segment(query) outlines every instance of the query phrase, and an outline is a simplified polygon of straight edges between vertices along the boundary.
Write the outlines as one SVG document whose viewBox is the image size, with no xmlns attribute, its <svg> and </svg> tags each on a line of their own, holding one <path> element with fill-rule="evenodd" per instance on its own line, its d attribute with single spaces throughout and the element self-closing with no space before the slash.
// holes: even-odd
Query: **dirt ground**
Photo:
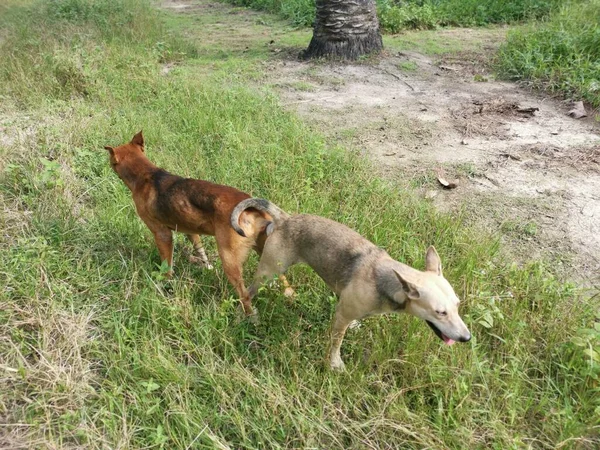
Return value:
<svg viewBox="0 0 600 450">
<path fill-rule="evenodd" d="M 441 210 L 462 212 L 472 221 L 500 234 L 512 256 L 520 262 L 546 256 L 559 271 L 589 286 L 598 281 L 600 272 L 600 119 L 592 117 L 576 119 L 567 116 L 571 103 L 555 100 L 510 83 L 496 81 L 487 68 L 487 62 L 503 36 L 494 32 L 479 51 L 460 51 L 431 56 L 412 51 L 387 50 L 381 57 L 355 63 L 302 62 L 297 57 L 299 49 L 282 41 L 280 30 L 266 26 L 257 31 L 258 15 L 251 11 L 228 15 L 228 6 L 208 1 L 165 1 L 162 6 L 184 13 L 215 16 L 213 24 L 204 20 L 203 27 L 212 27 L 211 38 L 218 41 L 220 32 L 229 43 L 238 35 L 246 50 L 252 43 L 251 32 L 275 38 L 268 43 L 278 48 L 266 65 L 268 76 L 259 83 L 269 85 L 277 91 L 286 107 L 329 138 L 331 143 L 338 143 L 351 150 L 358 150 L 371 159 L 382 175 L 415 186 Z M 439 30 L 442 40 L 468 41 L 486 33 L 476 30 Z M 444 189 L 437 180 L 440 174 L 449 181 L 459 183 L 455 189 Z"/>
<path fill-rule="evenodd" d="M 577 120 L 566 115 L 571 106 L 522 89 L 513 84 L 495 81 L 488 75 L 473 76 L 471 65 L 461 65 L 411 52 L 403 52 L 396 55 L 387 55 L 373 63 L 331 65 L 293 61 L 275 61 L 270 71 L 275 76 L 285 103 L 318 129 L 344 145 L 357 149 L 372 159 L 384 175 L 409 180 L 442 210 L 463 210 L 473 219 L 492 229 L 499 229 L 518 259 L 528 260 L 541 256 L 550 256 L 553 263 L 564 264 L 576 269 L 576 278 L 591 282 L 600 272 L 600 128 L 594 117 Z M 445 190 L 437 179 L 440 174 L 450 182 L 458 181 L 458 188 Z"/>
</svg>

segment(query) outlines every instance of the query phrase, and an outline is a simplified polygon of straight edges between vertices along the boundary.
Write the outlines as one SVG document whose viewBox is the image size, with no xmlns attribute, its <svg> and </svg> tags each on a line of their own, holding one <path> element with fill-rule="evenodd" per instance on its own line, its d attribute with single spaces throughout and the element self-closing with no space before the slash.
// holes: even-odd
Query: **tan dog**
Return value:
<svg viewBox="0 0 600 450">
<path fill-rule="evenodd" d="M 271 223 L 271 217 L 266 213 L 253 209 L 248 209 L 238 218 L 244 229 L 242 236 L 230 226 L 230 217 L 236 204 L 251 196 L 232 187 L 216 184 L 206 181 L 179 177 L 155 166 L 144 154 L 144 139 L 141 130 L 129 143 L 116 147 L 104 147 L 110 153 L 110 165 L 131 191 L 138 214 L 153 234 L 162 261 L 167 261 L 170 269 L 168 275 L 172 275 L 173 255 L 173 231 L 185 233 L 193 245 L 194 255 L 191 259 L 206 268 L 212 268 L 208 260 L 199 235 L 214 235 L 226 276 L 238 293 L 245 313 L 249 316 L 253 314 L 250 300 L 242 276 L 242 267 L 248 256 L 249 250 L 253 249 L 261 254 L 266 238 L 265 228 Z M 287 294 L 293 293 L 286 280 L 282 278 Z"/>
<path fill-rule="evenodd" d="M 267 200 L 250 198 L 243 201 L 233 209 L 231 224 L 238 232 L 242 232 L 239 223 L 243 213 L 248 209 L 266 211 L 275 223 L 268 226 L 269 237 L 265 246 L 254 281 L 249 291 L 250 299 L 256 294 L 261 284 L 274 275 L 282 274 L 293 264 L 304 263 L 313 268 L 317 273 L 339 297 L 332 326 L 329 360 L 332 369 L 344 369 L 344 364 L 340 355 L 340 347 L 347 328 L 351 322 L 373 315 L 387 313 L 407 313 L 425 320 L 439 338 L 451 346 L 455 341 L 468 342 L 472 336 L 458 313 L 459 300 L 447 280 L 443 277 L 440 259 L 434 247 L 429 247 L 425 256 L 426 270 L 422 272 L 392 259 L 386 252 L 344 225 L 322 217 L 307 215 L 290 216 Z"/>
</svg>

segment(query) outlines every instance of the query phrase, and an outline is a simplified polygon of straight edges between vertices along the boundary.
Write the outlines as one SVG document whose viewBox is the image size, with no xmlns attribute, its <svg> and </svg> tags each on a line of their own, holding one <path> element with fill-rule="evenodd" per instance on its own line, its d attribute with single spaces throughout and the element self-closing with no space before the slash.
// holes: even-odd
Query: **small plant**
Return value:
<svg viewBox="0 0 600 450">
<path fill-rule="evenodd" d="M 570 341 L 576 349 L 571 363 L 579 372 L 582 376 L 589 377 L 599 383 L 600 381 L 600 316 L 595 319 L 592 327 L 579 329 L 577 333 Z M 600 400 L 597 405 L 600 407 Z M 600 388 L 600 382 L 597 386 Z"/>
<path fill-rule="evenodd" d="M 401 63 L 400 62 L 399 67 L 400 69 L 406 71 L 413 72 L 417 70 L 418 68 L 417 64 L 413 61 L 405 61 Z"/>
<path fill-rule="evenodd" d="M 499 304 L 501 300 L 497 297 L 488 292 L 480 292 L 479 297 L 480 301 L 477 301 L 473 306 L 469 314 L 471 320 L 486 329 L 493 334 L 493 328 L 498 322 L 504 320 L 505 317 Z"/>
<path fill-rule="evenodd" d="M 166 260 L 163 260 L 160 265 L 156 265 L 157 270 L 154 270 L 151 274 L 153 279 L 157 281 L 166 281 L 170 278 L 168 278 L 168 274 L 171 269 L 171 268 Z"/>
<path fill-rule="evenodd" d="M 47 188 L 57 186 L 62 186 L 63 182 L 60 176 L 60 165 L 57 161 L 51 160 L 44 158 L 39 158 L 43 168 L 36 179 L 36 184 L 39 185 L 39 188 Z"/>
</svg>

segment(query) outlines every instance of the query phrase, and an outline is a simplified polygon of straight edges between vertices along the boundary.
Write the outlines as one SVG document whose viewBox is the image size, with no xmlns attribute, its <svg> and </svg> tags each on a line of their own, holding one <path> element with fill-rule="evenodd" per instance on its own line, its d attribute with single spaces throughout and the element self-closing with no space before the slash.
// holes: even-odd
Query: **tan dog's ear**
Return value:
<svg viewBox="0 0 600 450">
<path fill-rule="evenodd" d="M 442 275 L 442 267 L 441 260 L 434 246 L 430 246 L 427 251 L 425 260 L 426 266 L 426 271 L 433 272 L 440 276 Z"/>
<path fill-rule="evenodd" d="M 401 285 L 403 290 L 409 299 L 415 300 L 420 298 L 420 294 L 416 286 L 412 283 L 407 280 L 398 272 L 395 269 L 394 272 L 399 281 Z"/>
<path fill-rule="evenodd" d="M 142 147 L 142 151 L 143 151 L 144 145 L 144 140 L 142 132 L 142 130 L 140 130 L 132 139 L 131 143 L 139 146 Z"/>
</svg>

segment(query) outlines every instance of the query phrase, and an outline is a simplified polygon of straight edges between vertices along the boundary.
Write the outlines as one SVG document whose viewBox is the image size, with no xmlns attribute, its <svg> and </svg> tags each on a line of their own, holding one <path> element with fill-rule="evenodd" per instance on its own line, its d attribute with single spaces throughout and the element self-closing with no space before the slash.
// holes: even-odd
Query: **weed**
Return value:
<svg viewBox="0 0 600 450">
<path fill-rule="evenodd" d="M 536 223 L 531 221 L 526 222 L 522 222 L 511 220 L 506 220 L 501 226 L 501 230 L 505 233 L 514 235 L 523 239 L 527 239 L 536 236 L 538 233 L 538 227 Z"/>
</svg>

